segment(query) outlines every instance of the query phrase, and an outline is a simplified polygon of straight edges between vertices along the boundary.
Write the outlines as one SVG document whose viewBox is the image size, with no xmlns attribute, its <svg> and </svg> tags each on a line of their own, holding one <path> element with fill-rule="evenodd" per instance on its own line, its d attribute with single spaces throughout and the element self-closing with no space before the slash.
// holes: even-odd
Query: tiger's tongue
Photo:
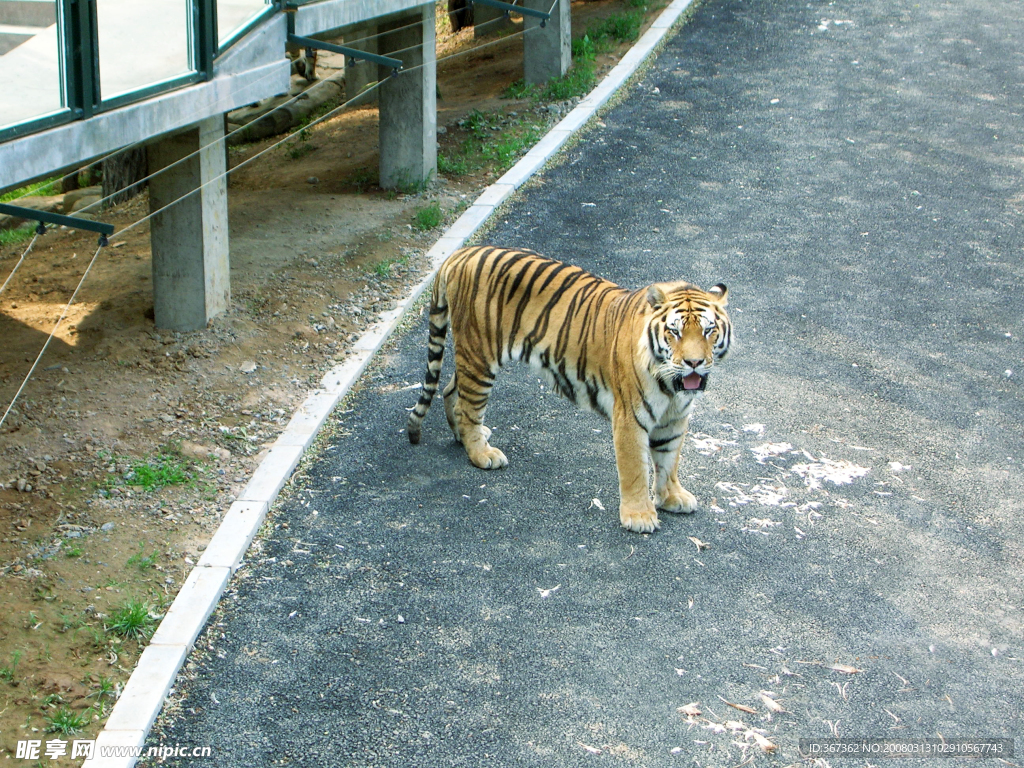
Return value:
<svg viewBox="0 0 1024 768">
<path fill-rule="evenodd" d="M 691 390 L 700 389 L 702 378 L 698 373 L 691 373 L 691 374 L 683 378 L 683 384 L 684 390 Z"/>
</svg>

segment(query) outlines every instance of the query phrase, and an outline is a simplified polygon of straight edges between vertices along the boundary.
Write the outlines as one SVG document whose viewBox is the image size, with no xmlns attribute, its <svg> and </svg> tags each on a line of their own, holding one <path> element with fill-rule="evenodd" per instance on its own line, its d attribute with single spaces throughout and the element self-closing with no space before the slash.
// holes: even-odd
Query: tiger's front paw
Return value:
<svg viewBox="0 0 1024 768">
<path fill-rule="evenodd" d="M 660 522 L 656 511 L 653 507 L 647 508 L 630 507 L 624 504 L 620 504 L 620 522 L 623 527 L 628 530 L 641 533 L 650 533 L 660 528 Z"/>
<path fill-rule="evenodd" d="M 695 512 L 699 506 L 697 499 L 693 494 L 680 487 L 664 493 L 664 497 L 657 500 L 656 505 L 657 509 L 674 514 L 689 514 Z"/>
<path fill-rule="evenodd" d="M 502 451 L 489 445 L 485 445 L 484 449 L 469 455 L 470 461 L 476 466 L 483 469 L 499 469 L 508 466 L 508 460 Z"/>
</svg>

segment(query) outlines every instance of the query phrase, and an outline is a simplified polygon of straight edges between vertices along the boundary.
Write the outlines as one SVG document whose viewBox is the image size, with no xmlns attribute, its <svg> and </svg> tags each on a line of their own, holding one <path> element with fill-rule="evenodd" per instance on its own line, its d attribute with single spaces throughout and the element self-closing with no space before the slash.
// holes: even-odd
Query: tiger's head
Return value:
<svg viewBox="0 0 1024 768">
<path fill-rule="evenodd" d="M 649 307 L 646 338 L 640 345 L 646 346 L 649 354 L 651 372 L 664 386 L 674 392 L 696 392 L 705 390 L 711 367 L 726 356 L 731 342 L 731 324 L 726 310 L 728 291 L 725 285 L 719 284 L 706 291 L 686 282 L 652 284 L 648 287 L 646 296 Z"/>
</svg>

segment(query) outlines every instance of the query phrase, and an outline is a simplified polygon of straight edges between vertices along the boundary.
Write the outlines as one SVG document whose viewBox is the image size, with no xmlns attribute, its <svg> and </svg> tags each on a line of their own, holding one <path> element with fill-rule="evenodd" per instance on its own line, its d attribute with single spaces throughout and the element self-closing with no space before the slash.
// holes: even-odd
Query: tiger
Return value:
<svg viewBox="0 0 1024 768">
<path fill-rule="evenodd" d="M 688 282 L 659 282 L 634 292 L 573 266 L 528 250 L 483 246 L 458 249 L 446 259 L 435 274 L 430 300 L 426 374 L 418 401 L 410 412 L 406 428 L 410 443 L 419 444 L 422 422 L 437 391 L 449 327 L 453 338 L 455 372 L 443 391 L 446 418 L 456 440 L 462 443 L 471 463 L 482 469 L 501 469 L 509 464 L 504 452 L 488 443 L 492 431 L 482 422 L 498 369 L 509 361 L 525 361 L 546 376 L 554 392 L 610 420 L 619 485 L 621 526 L 630 531 L 649 534 L 662 526 L 657 512 L 692 513 L 699 507 L 696 497 L 682 487 L 677 472 L 690 415 L 699 397 L 705 392 L 712 367 L 726 356 L 732 340 L 732 326 L 726 310 L 729 289 L 720 283 L 705 291 Z M 653 500 L 649 479 L 651 463 L 654 471 Z"/>
</svg>

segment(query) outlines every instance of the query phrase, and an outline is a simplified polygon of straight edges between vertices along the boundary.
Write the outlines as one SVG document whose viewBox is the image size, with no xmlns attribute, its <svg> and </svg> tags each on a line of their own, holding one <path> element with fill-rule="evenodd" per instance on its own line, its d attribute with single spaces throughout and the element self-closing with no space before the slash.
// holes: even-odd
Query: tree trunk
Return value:
<svg viewBox="0 0 1024 768">
<path fill-rule="evenodd" d="M 106 200 L 107 207 L 125 202 L 140 194 L 146 185 L 142 184 L 131 185 L 147 176 L 147 156 L 145 147 L 138 147 L 128 149 L 102 162 L 103 175 L 102 184 L 102 195 Z"/>
<path fill-rule="evenodd" d="M 64 178 L 62 179 L 61 186 L 61 192 L 64 193 L 74 191 L 80 188 L 79 178 L 81 171 L 79 170 L 69 174 Z"/>
<path fill-rule="evenodd" d="M 473 26 L 474 22 L 473 15 L 473 7 L 469 0 L 448 0 L 448 8 L 451 26 L 453 31 L 456 32 L 463 28 Z"/>
</svg>

